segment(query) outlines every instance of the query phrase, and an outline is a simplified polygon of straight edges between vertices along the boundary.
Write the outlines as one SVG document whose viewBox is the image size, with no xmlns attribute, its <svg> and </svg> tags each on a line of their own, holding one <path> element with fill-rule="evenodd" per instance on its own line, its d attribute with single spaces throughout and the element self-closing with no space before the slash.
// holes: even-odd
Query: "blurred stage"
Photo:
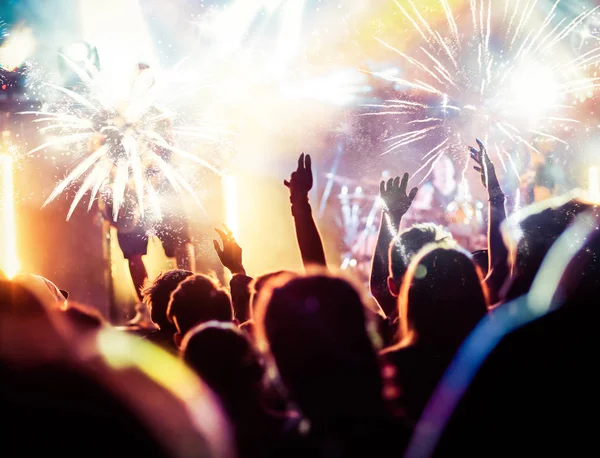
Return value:
<svg viewBox="0 0 600 458">
<path fill-rule="evenodd" d="M 203 209 L 185 194 L 181 195 L 192 225 L 198 268 L 205 272 L 213 271 L 225 281 L 224 274 L 212 246 L 215 228 L 227 221 L 238 238 L 249 275 L 259 275 L 273 270 L 302 268 L 284 181 L 294 169 L 299 153 L 311 153 L 316 182 L 310 197 L 331 268 L 343 268 L 365 282 L 379 222 L 379 180 L 420 170 L 425 155 L 446 135 L 446 131 L 385 155 L 390 140 L 410 124 L 411 116 L 364 116 L 367 106 L 403 97 L 397 85 L 374 74 L 408 76 L 410 65 L 376 40 L 390 41 L 403 53 L 419 48 L 421 39 L 392 0 L 342 0 L 334 2 L 311 0 L 230 0 L 195 2 L 184 0 L 48 0 L 17 0 L 0 4 L 0 61 L 4 70 L 0 95 L 1 131 L 10 131 L 12 146 L 9 152 L 13 165 L 16 250 L 2 244 L 2 259 L 17 257 L 20 271 L 42 274 L 70 292 L 72 300 L 94 305 L 108 317 L 111 302 L 126 315 L 136 300 L 126 264 L 114 240 L 110 246 L 95 204 L 87 211 L 87 195 L 69 221 L 65 219 L 77 188 L 70 189 L 42 209 L 45 200 L 81 157 L 70 155 L 58 146 L 27 155 L 29 151 L 49 140 L 29 116 L 16 113 L 39 109 L 46 83 L 67 84 L 74 75 L 59 57 L 62 52 L 76 60 L 76 50 L 110 71 L 124 70 L 132 62 L 146 62 L 158 68 L 172 68 L 184 60 L 203 78 L 193 82 L 202 90 L 188 95 L 177 84 L 171 87 L 174 100 L 183 93 L 185 105 L 178 107 L 177 117 L 191 123 L 213 122 L 236 134 L 213 150 L 191 142 L 184 146 L 222 171 L 226 180 L 191 164 L 182 164 L 194 181 L 194 192 Z M 510 151 L 510 163 L 496 166 L 508 197 L 509 212 L 530 201 L 527 181 L 539 164 L 552 163 L 554 193 L 590 184 L 590 169 L 600 166 L 598 155 L 600 132 L 598 98 L 591 88 L 569 102 L 578 116 L 576 128 L 559 132 L 563 142 L 553 143 L 531 136 L 526 139 L 533 149 L 521 144 Z M 445 187 L 425 179 L 418 197 L 423 205 L 407 215 L 404 225 L 425 221 L 447 223 L 466 248 L 473 250 L 484 247 L 486 195 L 478 174 L 471 170 L 466 146 L 476 140 L 465 137 L 465 151 L 452 151 L 452 165 L 435 169 L 443 182 L 453 182 L 452 198 L 430 211 L 426 201 L 433 187 Z M 145 261 L 151 278 L 170 267 L 159 244 L 152 241 Z M 586 52 L 597 45 L 595 22 L 586 23 L 588 35 L 564 43 L 569 52 Z M 431 26 L 447 27 L 439 1 L 414 2 L 431 16 Z M 590 1 L 562 2 L 558 14 L 577 14 Z M 470 19 L 469 1 L 448 1 L 457 17 Z M 550 8 L 555 1 L 539 1 L 540 10 Z M 582 47 L 590 39 L 592 48 Z"/>
</svg>

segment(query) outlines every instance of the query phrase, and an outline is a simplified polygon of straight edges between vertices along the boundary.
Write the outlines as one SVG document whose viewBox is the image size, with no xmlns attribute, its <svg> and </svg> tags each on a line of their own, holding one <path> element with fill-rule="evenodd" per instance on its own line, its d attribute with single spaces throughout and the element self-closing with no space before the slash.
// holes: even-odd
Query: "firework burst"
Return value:
<svg viewBox="0 0 600 458">
<path fill-rule="evenodd" d="M 34 123 L 41 123 L 40 133 L 51 134 L 51 139 L 29 151 L 29 155 L 53 147 L 62 148 L 77 161 L 66 177 L 60 181 L 45 201 L 46 206 L 68 189 L 77 189 L 67 216 L 67 221 L 85 195 L 89 192 L 88 211 L 99 193 L 110 199 L 114 220 L 118 218 L 120 210 L 129 196 L 133 196 L 134 204 L 142 218 L 149 208 L 155 218 L 162 219 L 160 196 L 166 185 L 172 190 L 189 192 L 199 205 L 193 187 L 174 165 L 173 156 L 198 164 L 218 174 L 219 170 L 207 161 L 177 146 L 174 136 L 181 130 L 172 124 L 178 118 L 173 111 L 161 108 L 161 94 L 171 102 L 178 96 L 185 98 L 188 94 L 178 80 L 177 91 L 173 91 L 173 79 L 168 84 L 157 80 L 154 74 L 143 67 L 138 67 L 133 81 L 121 72 L 117 76 L 97 70 L 94 66 L 80 67 L 65 56 L 61 56 L 76 75 L 80 82 L 75 89 L 48 83 L 43 85 L 60 96 L 40 110 L 19 113 L 35 116 Z M 184 132 L 210 142 L 218 142 L 221 131 L 208 124 L 201 127 L 186 127 Z M 175 76 L 182 74 L 178 65 L 170 73 Z"/>
<path fill-rule="evenodd" d="M 543 18 L 538 17 L 538 0 L 494 2 L 490 0 L 470 0 L 468 20 L 463 14 L 461 25 L 446 0 L 439 0 L 445 15 L 444 27 L 436 29 L 423 15 L 412 0 L 395 4 L 423 41 L 409 52 L 403 52 L 390 44 L 376 38 L 383 45 L 399 55 L 406 65 L 407 76 L 401 78 L 379 73 L 373 74 L 396 84 L 399 97 L 368 106 L 372 109 L 367 115 L 392 115 L 409 117 L 404 131 L 387 139 L 386 155 L 409 145 L 427 145 L 422 166 L 415 174 L 423 173 L 421 182 L 425 180 L 441 156 L 446 154 L 467 159 L 465 144 L 477 136 L 483 139 L 497 155 L 503 167 L 517 172 L 510 152 L 521 145 L 539 153 L 532 143 L 534 138 L 566 144 L 557 132 L 557 128 L 579 123 L 573 106 L 568 103 L 573 94 L 594 89 L 600 85 L 600 77 L 586 75 L 587 69 L 600 62 L 600 45 L 576 56 L 564 44 L 565 39 L 600 8 L 591 8 L 572 18 L 560 18 L 557 9 L 561 0 L 556 1 Z"/>
</svg>

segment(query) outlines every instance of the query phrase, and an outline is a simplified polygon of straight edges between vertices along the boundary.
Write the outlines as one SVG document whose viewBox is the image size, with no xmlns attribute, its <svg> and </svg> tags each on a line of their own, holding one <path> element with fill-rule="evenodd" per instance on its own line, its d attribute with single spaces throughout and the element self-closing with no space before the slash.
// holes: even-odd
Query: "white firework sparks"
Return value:
<svg viewBox="0 0 600 458">
<path fill-rule="evenodd" d="M 170 157 L 178 156 L 185 161 L 191 161 L 219 174 L 219 170 L 205 160 L 177 146 L 173 137 L 179 130 L 171 124 L 176 117 L 174 113 L 160 109 L 160 94 L 169 94 L 169 99 L 182 94 L 181 85 L 176 92 L 170 86 L 162 87 L 151 72 L 141 70 L 133 82 L 120 72 L 117 78 L 90 65 L 84 69 L 63 56 L 68 65 L 82 82 L 76 90 L 48 83 L 44 85 L 59 93 L 60 98 L 39 111 L 27 111 L 20 114 L 36 115 L 33 122 L 45 124 L 39 132 L 52 134 L 52 139 L 31 150 L 28 155 L 53 147 L 61 148 L 78 161 L 65 178 L 60 181 L 45 201 L 44 206 L 49 204 L 66 190 L 78 187 L 67 216 L 67 221 L 85 195 L 89 192 L 88 211 L 100 192 L 112 200 L 113 219 L 117 220 L 121 207 L 125 204 L 127 195 L 133 195 L 136 207 L 142 217 L 146 209 L 151 209 L 154 216 L 160 218 L 160 193 L 166 183 L 176 191 L 186 190 L 197 200 L 193 187 L 173 165 Z M 221 131 L 210 126 L 184 128 L 187 133 L 211 142 L 218 142 Z"/>
<path fill-rule="evenodd" d="M 470 0 L 470 16 L 467 24 L 459 24 L 447 1 L 440 0 L 446 20 L 443 29 L 435 29 L 411 0 L 395 3 L 423 42 L 406 53 L 378 39 L 385 46 L 402 58 L 409 76 L 401 78 L 379 73 L 373 74 L 398 85 L 398 98 L 369 106 L 374 110 L 365 115 L 393 115 L 410 117 L 405 130 L 387 139 L 386 154 L 412 144 L 428 142 L 422 166 L 415 174 L 424 172 L 423 182 L 443 154 L 465 157 L 465 144 L 477 136 L 483 139 L 498 156 L 502 165 L 515 169 L 509 152 L 520 144 L 539 153 L 532 143 L 532 137 L 566 144 L 555 127 L 578 124 L 573 106 L 565 103 L 576 93 L 592 90 L 600 85 L 600 77 L 587 75 L 586 70 L 600 62 L 600 45 L 578 56 L 565 49 L 564 42 L 583 21 L 599 11 L 600 6 L 587 9 L 575 17 L 559 19 L 557 9 L 561 0 L 557 0 L 546 15 L 533 23 L 539 7 L 538 0 L 494 2 L 490 0 Z"/>
</svg>

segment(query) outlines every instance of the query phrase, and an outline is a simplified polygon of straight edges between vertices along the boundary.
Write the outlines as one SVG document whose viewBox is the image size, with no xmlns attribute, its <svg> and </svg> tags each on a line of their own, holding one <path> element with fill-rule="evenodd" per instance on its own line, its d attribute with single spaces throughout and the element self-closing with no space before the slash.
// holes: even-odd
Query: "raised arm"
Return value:
<svg viewBox="0 0 600 458">
<path fill-rule="evenodd" d="M 236 241 L 231 231 L 227 226 L 223 225 L 223 230 L 215 229 L 220 237 L 223 246 L 222 248 L 217 240 L 213 240 L 213 244 L 216 252 L 221 262 L 231 273 L 230 287 L 235 316 L 237 320 L 241 323 L 248 321 L 251 317 L 250 305 L 250 292 L 249 285 L 253 278 L 247 276 L 242 260 L 242 250 Z"/>
<path fill-rule="evenodd" d="M 389 275 L 389 248 L 392 241 L 398 232 L 402 218 L 408 210 L 417 193 L 418 188 L 412 188 L 407 195 L 407 189 L 409 174 L 405 173 L 401 180 L 397 177 L 381 182 L 380 187 L 380 196 L 383 203 L 383 208 L 378 238 L 372 262 L 372 267 L 370 281 L 370 288 L 372 296 L 376 299 L 380 306 L 388 317 L 396 314 L 396 300 L 389 290 L 387 284 L 387 279 Z"/>
<path fill-rule="evenodd" d="M 499 292 L 508 275 L 508 252 L 501 235 L 500 226 L 506 217 L 505 202 L 505 196 L 501 188 L 492 162 L 481 140 L 476 139 L 479 149 L 469 146 L 471 157 L 477 164 L 474 169 L 481 174 L 482 183 L 488 191 L 488 274 L 484 280 L 489 292 L 491 305 L 499 300 Z"/>
<path fill-rule="evenodd" d="M 314 220 L 311 207 L 309 201 L 308 194 L 313 185 L 313 179 L 310 154 L 305 156 L 303 152 L 299 157 L 297 169 L 291 175 L 290 180 L 284 180 L 285 186 L 290 190 L 290 198 L 292 213 L 294 220 L 297 239 L 303 263 L 305 268 L 311 265 L 318 265 L 326 267 L 326 260 L 322 241 Z"/>
</svg>

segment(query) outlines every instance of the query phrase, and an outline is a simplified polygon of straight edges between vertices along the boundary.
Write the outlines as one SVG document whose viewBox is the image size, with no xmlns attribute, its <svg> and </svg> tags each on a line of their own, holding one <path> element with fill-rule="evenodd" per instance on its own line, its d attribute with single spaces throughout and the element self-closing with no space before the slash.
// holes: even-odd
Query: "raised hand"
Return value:
<svg viewBox="0 0 600 458">
<path fill-rule="evenodd" d="M 297 169 L 291 175 L 290 180 L 284 180 L 285 186 L 289 188 L 292 200 L 296 197 L 307 196 L 313 185 L 313 180 L 311 160 L 310 155 L 302 153 L 299 158 Z"/>
<path fill-rule="evenodd" d="M 213 240 L 213 244 L 216 252 L 222 264 L 234 274 L 246 274 L 242 261 L 242 250 L 236 241 L 231 231 L 223 223 L 223 230 L 215 228 L 215 231 L 219 234 L 224 248 L 221 248 L 217 240 Z"/>
<path fill-rule="evenodd" d="M 489 198 L 498 197 L 502 197 L 504 196 L 495 172 L 495 168 L 483 143 L 478 139 L 476 139 L 479 149 L 469 146 L 468 148 L 470 152 L 471 158 L 478 164 L 472 168 L 481 174 L 481 179 L 482 183 L 488 190 Z"/>
<path fill-rule="evenodd" d="M 400 181 L 400 177 L 391 178 L 387 181 L 382 181 L 380 185 L 380 196 L 384 203 L 384 210 L 397 219 L 400 219 L 409 209 L 418 191 L 418 187 L 413 187 L 407 195 L 407 189 L 409 174 L 405 173 Z"/>
</svg>

